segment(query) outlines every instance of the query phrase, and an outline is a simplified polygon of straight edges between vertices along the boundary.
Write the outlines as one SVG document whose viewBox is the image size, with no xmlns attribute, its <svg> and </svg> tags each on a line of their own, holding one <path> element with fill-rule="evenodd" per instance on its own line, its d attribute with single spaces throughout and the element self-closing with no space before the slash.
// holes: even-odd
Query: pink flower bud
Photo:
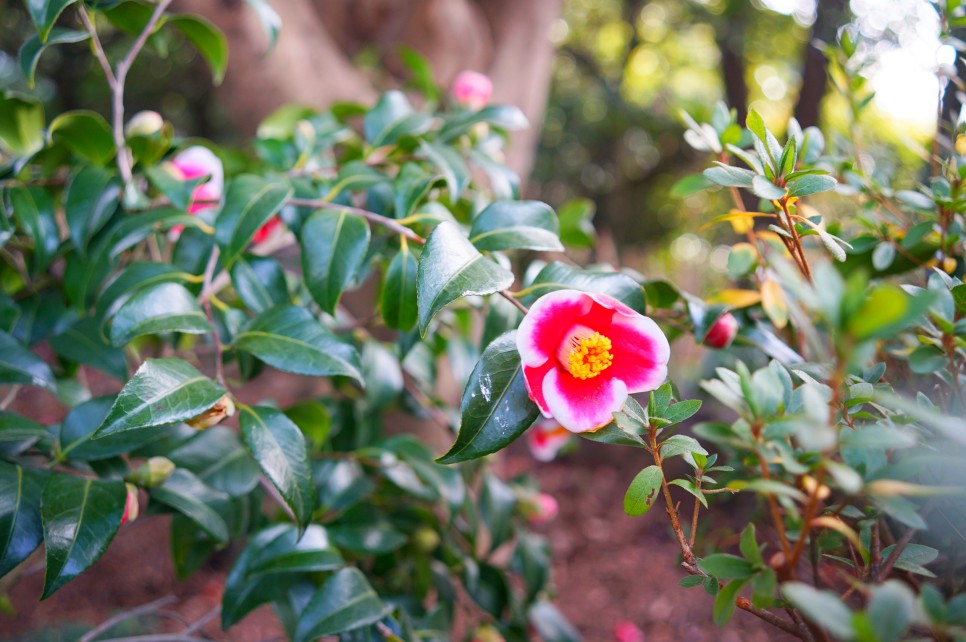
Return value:
<svg viewBox="0 0 966 642">
<path fill-rule="evenodd" d="M 559 506 L 554 497 L 546 493 L 534 493 L 523 498 L 519 505 L 519 511 L 531 524 L 538 525 L 546 523 L 555 518 L 559 511 Z"/>
<path fill-rule="evenodd" d="M 645 642 L 645 637 L 643 631 L 633 623 L 627 620 L 621 620 L 614 627 L 613 635 L 615 642 Z"/>
<path fill-rule="evenodd" d="M 738 333 L 739 325 L 734 316 L 730 313 L 725 313 L 716 320 L 709 330 L 705 337 L 704 342 L 707 346 L 717 349 L 728 348 Z"/>
<path fill-rule="evenodd" d="M 492 81 L 485 75 L 474 71 L 466 70 L 458 73 L 453 82 L 451 92 L 456 103 L 471 110 L 478 110 L 489 103 L 493 88 Z"/>
<path fill-rule="evenodd" d="M 120 524 L 123 525 L 128 522 L 132 522 L 138 517 L 139 511 L 138 490 L 133 484 L 126 484 L 127 493 L 124 512 Z"/>
</svg>

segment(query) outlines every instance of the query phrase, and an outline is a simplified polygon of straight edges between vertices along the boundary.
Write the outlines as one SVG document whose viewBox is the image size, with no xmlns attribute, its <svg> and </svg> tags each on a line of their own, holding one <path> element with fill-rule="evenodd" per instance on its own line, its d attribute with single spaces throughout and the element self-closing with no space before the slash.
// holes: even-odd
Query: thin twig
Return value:
<svg viewBox="0 0 966 642">
<path fill-rule="evenodd" d="M 78 7 L 78 14 L 83 25 L 90 36 L 96 58 L 98 61 L 112 91 L 116 85 L 117 81 L 110 63 L 107 58 L 101 42 L 96 32 L 96 28 L 91 20 L 85 7 L 82 5 Z"/>
<path fill-rule="evenodd" d="M 193 623 L 185 628 L 181 633 L 184 634 L 191 634 L 197 632 L 209 622 L 221 613 L 221 604 L 219 603 Z"/>
<path fill-rule="evenodd" d="M 745 611 L 753 614 L 772 625 L 785 631 L 792 635 L 802 638 L 801 633 L 797 627 L 769 611 L 755 606 L 746 597 L 738 597 L 736 600 L 736 606 Z"/>
<path fill-rule="evenodd" d="M 426 243 L 425 239 L 417 233 L 401 224 L 394 219 L 357 207 L 332 203 L 323 199 L 303 199 L 293 198 L 286 201 L 289 205 L 319 209 L 326 209 L 344 211 L 358 215 L 373 223 L 384 227 L 405 237 L 412 242 L 422 245 Z"/>
<path fill-rule="evenodd" d="M 909 528 L 895 545 L 894 548 L 879 570 L 878 577 L 887 577 L 898 560 L 903 551 L 912 539 L 916 531 L 914 528 Z"/>
<path fill-rule="evenodd" d="M 513 295 L 506 291 L 502 291 L 498 293 L 504 298 L 510 302 L 519 310 L 525 315 L 528 313 L 528 308 L 515 298 Z"/>
<path fill-rule="evenodd" d="M 121 622 L 154 612 L 176 601 L 175 596 L 169 595 L 140 606 L 125 611 L 103 622 L 89 631 L 77 640 L 77 642 L 90 642 L 102 633 L 109 630 Z"/>
</svg>

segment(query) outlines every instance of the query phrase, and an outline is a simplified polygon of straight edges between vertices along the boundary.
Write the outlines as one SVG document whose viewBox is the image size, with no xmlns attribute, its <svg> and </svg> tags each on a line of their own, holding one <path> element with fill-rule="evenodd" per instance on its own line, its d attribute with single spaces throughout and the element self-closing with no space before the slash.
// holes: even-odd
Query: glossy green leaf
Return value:
<svg viewBox="0 0 966 642">
<path fill-rule="evenodd" d="M 133 262 L 127 266 L 107 283 L 101 291 L 96 302 L 96 317 L 102 321 L 112 317 L 123 304 L 137 291 L 163 282 L 183 280 L 186 275 L 175 267 L 164 263 Z"/>
<path fill-rule="evenodd" d="M 471 179 L 468 167 L 459 152 L 452 147 L 436 143 L 431 143 L 424 141 L 420 141 L 420 153 L 436 167 L 444 177 L 452 201 L 458 200 L 469 184 Z"/>
<path fill-rule="evenodd" d="M 229 269 L 246 248 L 254 235 L 266 222 L 278 213 L 285 201 L 290 197 L 292 190 L 285 186 L 254 175 L 242 175 L 232 179 L 227 188 L 224 204 L 216 220 L 215 238 L 221 248 L 223 264 Z"/>
<path fill-rule="evenodd" d="M 235 430 L 221 425 L 202 431 L 196 430 L 184 424 L 178 424 L 165 430 L 164 438 L 139 451 L 138 455 L 147 456 L 163 455 L 172 461 L 176 466 L 190 471 L 205 485 L 234 497 L 240 497 L 248 494 L 257 486 L 260 475 L 259 467 L 242 444 Z"/>
<path fill-rule="evenodd" d="M 406 543 L 408 538 L 405 534 L 395 529 L 387 521 L 378 519 L 371 522 L 338 524 L 328 527 L 329 535 L 338 546 L 346 550 L 361 554 L 372 555 L 384 554 L 398 549 Z"/>
<path fill-rule="evenodd" d="M 596 231 L 592 222 L 596 209 L 596 204 L 589 199 L 580 198 L 572 200 L 565 203 L 558 209 L 557 213 L 560 229 L 560 239 L 566 246 L 589 249 L 593 248 L 596 236 Z"/>
<path fill-rule="evenodd" d="M 519 198 L 520 192 L 520 177 L 512 170 L 505 165 L 476 150 L 470 149 L 469 156 L 477 167 L 485 173 L 495 198 L 502 199 L 512 199 Z"/>
<path fill-rule="evenodd" d="M 43 104 L 34 97 L 14 93 L 0 92 L 0 145 L 15 154 L 25 156 L 29 156 L 43 147 L 45 139 L 44 134 L 45 120 Z"/>
<path fill-rule="evenodd" d="M 224 389 L 185 361 L 175 358 L 147 359 L 139 368 L 132 379 L 124 385 L 108 415 L 95 433 L 94 439 L 125 431 L 158 426 L 188 420 L 209 409 L 227 393 Z"/>
<path fill-rule="evenodd" d="M 532 605 L 529 609 L 527 615 L 528 621 L 538 633 L 544 642 L 581 642 L 582 638 L 579 633 L 558 609 L 549 601 L 541 600 Z"/>
<path fill-rule="evenodd" d="M 529 126 L 529 122 L 525 115 L 518 107 L 511 105 L 489 105 L 479 110 L 455 114 L 447 119 L 439 135 L 440 140 L 447 141 L 466 133 L 477 123 L 483 122 L 491 124 L 499 128 L 512 131 L 525 129 Z"/>
<path fill-rule="evenodd" d="M 20 227 L 28 233 L 33 243 L 33 252 L 31 262 L 31 272 L 38 273 L 44 271 L 54 258 L 60 244 L 60 237 L 54 212 L 55 204 L 49 192 L 41 187 L 31 185 L 11 188 L 8 193 L 14 217 Z"/>
<path fill-rule="evenodd" d="M 343 291 L 363 264 L 369 244 L 370 230 L 367 222 L 361 217 L 344 210 L 318 210 L 307 219 L 302 228 L 300 235 L 302 262 L 306 285 L 315 300 L 324 311 L 333 315 Z"/>
<path fill-rule="evenodd" d="M 85 166 L 71 178 L 65 195 L 64 210 L 70 233 L 71 241 L 81 256 L 85 256 L 88 244 L 93 236 L 108 222 L 118 208 L 121 185 L 112 172 L 95 166 Z"/>
<path fill-rule="evenodd" d="M 248 565 L 247 572 L 249 577 L 277 573 L 308 573 L 335 570 L 346 565 L 337 549 L 331 547 L 325 528 L 311 523 L 302 534 L 294 526 L 283 532 L 260 550 L 256 558 Z"/>
<path fill-rule="evenodd" d="M 645 514 L 651 507 L 659 495 L 663 479 L 661 468 L 652 464 L 639 472 L 629 486 L 624 498 L 624 512 L 631 517 Z"/>
<path fill-rule="evenodd" d="M 58 18 L 67 6 L 73 4 L 77 0 L 27 0 L 26 5 L 32 20 L 42 41 L 46 40 Z"/>
<path fill-rule="evenodd" d="M 0 383 L 23 384 L 46 388 L 50 390 L 55 390 L 55 380 L 49 366 L 42 360 L 7 333 L 0 331 Z"/>
<path fill-rule="evenodd" d="M 362 572 L 355 568 L 345 568 L 332 575 L 316 592 L 305 606 L 298 620 L 295 636 L 295 642 L 308 642 L 319 637 L 340 633 L 373 624 L 389 614 L 391 608 L 382 601 L 375 592 Z"/>
<path fill-rule="evenodd" d="M 49 436 L 47 427 L 37 422 L 12 412 L 0 410 L 0 457 L 13 457 L 22 453 L 38 442 L 46 441 Z"/>
<path fill-rule="evenodd" d="M 897 642 L 903 638 L 910 625 L 917 614 L 916 603 L 916 593 L 906 584 L 899 580 L 890 580 L 872 588 L 872 596 L 868 603 L 868 615 L 871 626 L 878 642 Z"/>
<path fill-rule="evenodd" d="M 246 445 L 266 476 L 276 488 L 295 517 L 300 529 L 304 529 L 310 520 L 315 506 L 315 491 L 304 437 L 298 427 L 280 411 L 267 407 L 254 407 L 242 406 L 239 421 Z"/>
<path fill-rule="evenodd" d="M 254 312 L 262 312 L 276 305 L 283 305 L 289 303 L 288 287 L 284 271 L 279 263 L 275 259 L 248 254 L 244 254 L 233 265 L 230 273 L 237 292 L 242 301 Z"/>
<path fill-rule="evenodd" d="M 429 116 L 414 111 L 408 99 L 401 91 L 393 90 L 385 93 L 371 110 L 366 113 L 363 124 L 363 129 L 366 140 L 374 147 L 392 144 L 396 142 L 405 135 L 416 135 L 426 131 L 432 123 Z"/>
<path fill-rule="evenodd" d="M 103 339 L 98 322 L 89 316 L 77 321 L 62 332 L 50 338 L 49 342 L 54 351 L 62 358 L 81 364 L 89 365 L 121 381 L 125 381 L 128 376 L 127 364 L 123 350 L 116 348 Z"/>
<path fill-rule="evenodd" d="M 418 261 L 411 251 L 407 242 L 403 242 L 399 251 L 393 257 L 387 270 L 381 292 L 380 301 L 380 309 L 384 320 L 387 327 L 403 331 L 409 331 L 414 326 L 417 320 L 417 281 Z"/>
<path fill-rule="evenodd" d="M 201 176 L 188 180 L 183 180 L 172 171 L 165 163 L 159 166 L 147 167 L 145 173 L 150 182 L 170 201 L 172 206 L 180 210 L 187 210 L 190 204 L 192 195 L 198 186 L 205 181 L 205 177 Z"/>
<path fill-rule="evenodd" d="M 62 142 L 75 154 L 97 165 L 105 165 L 111 161 L 115 155 L 116 151 L 111 129 L 104 117 L 93 111 L 80 110 L 65 112 L 56 117 L 51 123 L 48 129 L 48 137 L 55 142 Z"/>
<path fill-rule="evenodd" d="M 752 180 L 752 190 L 756 196 L 768 200 L 775 200 L 783 198 L 786 194 L 786 190 L 774 184 L 764 176 L 759 175 L 755 175 Z"/>
<path fill-rule="evenodd" d="M 289 584 L 290 575 L 282 573 L 271 573 L 255 576 L 251 571 L 263 554 L 269 557 L 274 549 L 287 550 L 287 547 L 279 546 L 277 542 L 286 543 L 297 538 L 298 534 L 293 526 L 286 524 L 277 524 L 259 532 L 252 538 L 237 559 L 226 579 L 222 600 L 221 620 L 223 629 L 228 629 L 259 605 L 280 597 Z"/>
<path fill-rule="evenodd" d="M 21 47 L 18 55 L 21 71 L 29 87 L 33 87 L 36 68 L 39 60 L 45 49 L 52 45 L 82 42 L 90 38 L 87 32 L 55 27 L 50 32 L 45 42 L 41 37 L 39 33 L 26 40 Z"/>
<path fill-rule="evenodd" d="M 506 447 L 532 425 L 539 415 L 539 410 L 529 397 L 523 377 L 522 366 L 516 346 L 515 332 L 509 332 L 496 339 L 488 345 L 469 378 L 461 399 L 461 422 L 456 442 L 447 453 L 437 460 L 441 463 L 450 464 L 481 457 Z"/>
<path fill-rule="evenodd" d="M 413 214 L 425 200 L 429 192 L 438 179 L 437 175 L 428 172 L 417 164 L 405 164 L 394 181 L 394 196 L 393 200 L 396 218 L 406 218 Z"/>
<path fill-rule="evenodd" d="M 646 311 L 644 288 L 632 278 L 622 273 L 579 269 L 558 261 L 554 261 L 546 265 L 537 275 L 530 286 L 525 289 L 527 295 L 523 302 L 528 305 L 544 294 L 561 289 L 574 289 L 608 295 L 622 302 L 643 315 Z"/>
<path fill-rule="evenodd" d="M 223 33 L 212 23 L 202 18 L 192 15 L 175 15 L 167 18 L 165 24 L 181 32 L 197 49 L 208 65 L 211 70 L 214 85 L 220 85 L 226 71 L 228 60 L 228 50 L 227 41 Z"/>
<path fill-rule="evenodd" d="M 47 478 L 47 473 L 5 462 L 0 461 L 0 577 L 4 576 L 28 557 L 43 540 L 43 530 L 41 518 L 41 493 Z"/>
<path fill-rule="evenodd" d="M 464 296 L 489 294 L 507 289 L 512 285 L 514 277 L 511 272 L 484 257 L 463 235 L 455 225 L 450 223 L 440 223 L 431 234 L 421 257 L 417 274 L 417 299 L 420 334 L 425 335 L 431 320 L 443 307 Z"/>
<path fill-rule="evenodd" d="M 496 201 L 488 206 L 475 217 L 470 233 L 470 240 L 479 250 L 492 251 L 515 249 L 525 249 L 551 251 L 564 251 L 559 236 L 559 224 L 556 215 L 550 205 L 537 201 Z"/>
<path fill-rule="evenodd" d="M 178 467 L 162 485 L 151 490 L 151 498 L 178 511 L 193 521 L 215 540 L 222 543 L 227 543 L 229 538 L 228 528 L 223 518 L 209 505 L 227 499 L 226 495 L 207 486 L 191 473 Z"/>
<path fill-rule="evenodd" d="M 60 455 L 65 458 L 80 461 L 89 461 L 109 458 L 133 451 L 163 436 L 161 431 L 132 431 L 119 433 L 95 440 L 90 439 L 97 427 L 103 422 L 114 402 L 114 396 L 94 398 L 71 409 L 62 423 L 60 428 L 59 439 Z"/>
<path fill-rule="evenodd" d="M 194 297 L 185 287 L 177 283 L 165 282 L 138 291 L 119 309 L 113 320 L 110 333 L 112 344 L 119 347 L 125 345 L 138 336 L 176 332 L 191 334 L 202 334 L 212 331 L 207 318 Z"/>
<path fill-rule="evenodd" d="M 754 523 L 749 523 L 742 531 L 739 544 L 741 553 L 745 559 L 754 564 L 764 565 L 764 560 L 756 538 L 756 529 Z"/>
<path fill-rule="evenodd" d="M 236 337 L 235 344 L 237 348 L 250 353 L 277 369 L 309 376 L 348 376 L 363 384 L 358 353 L 353 347 L 343 342 L 321 325 L 306 309 L 293 306 L 271 308 L 250 321 Z"/>
<path fill-rule="evenodd" d="M 124 483 L 117 481 L 103 481 L 63 474 L 55 474 L 49 478 L 42 492 L 41 508 L 46 556 L 46 572 L 42 600 L 47 598 L 69 581 L 88 568 L 101 556 L 117 532 L 124 512 L 127 494 Z"/>
</svg>

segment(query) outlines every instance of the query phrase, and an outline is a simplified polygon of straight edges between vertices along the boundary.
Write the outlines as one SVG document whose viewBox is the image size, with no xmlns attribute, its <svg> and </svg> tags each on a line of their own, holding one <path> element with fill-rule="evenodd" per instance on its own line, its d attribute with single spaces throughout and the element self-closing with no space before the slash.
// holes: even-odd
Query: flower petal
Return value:
<svg viewBox="0 0 966 642">
<path fill-rule="evenodd" d="M 612 413 L 622 408 L 628 396 L 627 385 L 618 378 L 603 375 L 585 380 L 575 378 L 557 369 L 550 369 L 544 378 L 542 392 L 547 405 L 553 417 L 566 429 L 576 433 L 594 431 L 613 421 Z"/>
<path fill-rule="evenodd" d="M 607 332 L 613 346 L 613 362 L 604 375 L 619 379 L 624 382 L 629 393 L 645 392 L 658 388 L 666 379 L 670 348 L 666 336 L 652 319 L 633 312 L 629 315 L 616 313 Z"/>
<path fill-rule="evenodd" d="M 183 150 L 170 160 L 176 166 L 183 176 L 185 181 L 205 176 L 210 176 L 207 184 L 212 186 L 219 194 L 223 191 L 224 179 L 224 171 L 220 159 L 207 147 L 196 145 Z"/>
<path fill-rule="evenodd" d="M 559 290 L 547 294 L 540 298 L 531 306 L 529 311 L 520 324 L 516 337 L 518 349 L 523 365 L 533 367 L 542 365 L 555 356 L 560 343 L 578 319 L 589 312 L 593 305 L 593 299 L 586 293 L 573 290 Z"/>
<path fill-rule="evenodd" d="M 530 397 L 537 405 L 543 415 L 548 418 L 553 417 L 551 413 L 543 394 L 543 383 L 547 373 L 557 367 L 557 363 L 555 359 L 551 359 L 536 367 L 523 366 L 524 380 Z"/>
</svg>

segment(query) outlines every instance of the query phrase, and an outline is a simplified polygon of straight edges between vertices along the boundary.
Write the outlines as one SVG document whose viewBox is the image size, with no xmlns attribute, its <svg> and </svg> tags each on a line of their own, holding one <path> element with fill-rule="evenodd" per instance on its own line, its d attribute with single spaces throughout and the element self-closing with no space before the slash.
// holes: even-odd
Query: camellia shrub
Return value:
<svg viewBox="0 0 966 642">
<path fill-rule="evenodd" d="M 735 209 L 706 217 L 740 234 L 727 260 L 733 284 L 706 301 L 665 281 L 601 265 L 589 268 L 539 255 L 587 242 L 586 222 L 575 208 L 560 217 L 545 203 L 519 200 L 519 180 L 500 160 L 506 132 L 527 125 L 517 108 L 489 104 L 490 83 L 478 74 L 464 73 L 441 106 L 432 87 L 419 110 L 399 91 L 388 92 L 372 107 L 344 104 L 323 112 L 290 105 L 269 116 L 245 151 L 179 137 L 158 113 L 124 114 L 125 79 L 141 49 L 178 35 L 194 44 L 220 79 L 227 55 L 221 33 L 203 19 L 169 12 L 169 2 L 28 2 L 38 32 L 20 50 L 21 67 L 28 78 L 47 46 L 86 42 L 114 98 L 112 114 L 72 111 L 48 119 L 36 98 L 12 93 L 0 96 L 1 281 L 0 572 L 8 583 L 44 552 L 44 599 L 93 565 L 126 522 L 169 513 L 172 561 L 183 578 L 233 542 L 240 543 L 219 607 L 225 629 L 268 602 L 293 640 L 579 640 L 579 635 L 553 605 L 548 543 L 527 526 L 551 518 L 558 506 L 528 479 L 500 480 L 484 459 L 525 434 L 537 459 L 552 460 L 571 435 L 641 451 L 642 467 L 623 499 L 627 514 L 642 515 L 660 503 L 680 549 L 683 587 L 703 587 L 719 625 L 739 608 L 802 640 L 966 639 L 963 581 L 966 288 L 963 284 L 963 168 L 955 134 L 929 151 L 928 175 L 903 189 L 863 164 L 852 139 L 827 144 L 820 130 L 789 124 L 782 143 L 753 111 L 744 126 L 722 105 L 707 124 L 687 118 L 686 142 L 709 155 L 709 170 L 681 182 L 675 192 L 725 189 Z M 700 385 L 709 422 L 693 422 L 702 405 L 666 380 L 678 337 L 685 334 L 718 351 L 722 367 Z M 732 548 L 701 541 L 697 534 L 708 510 L 730 510 L 733 494 L 753 496 L 759 508 Z M 830 52 L 834 76 L 857 119 L 869 101 L 847 34 Z M 325 380 L 318 393 L 267 398 L 263 387 L 278 371 Z M 439 451 L 427 432 L 398 429 L 407 414 L 440 428 L 451 446 Z M 100 44 L 106 33 L 129 41 L 116 60 Z M 741 190 L 760 198 L 760 211 L 746 211 Z"/>
</svg>

